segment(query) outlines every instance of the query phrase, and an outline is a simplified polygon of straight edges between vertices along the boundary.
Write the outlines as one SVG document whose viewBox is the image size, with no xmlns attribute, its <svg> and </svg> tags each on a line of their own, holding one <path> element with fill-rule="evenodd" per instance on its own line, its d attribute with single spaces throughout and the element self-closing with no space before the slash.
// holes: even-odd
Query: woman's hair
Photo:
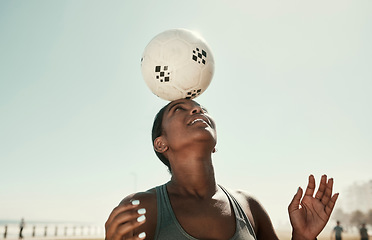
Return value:
<svg viewBox="0 0 372 240">
<path fill-rule="evenodd" d="M 162 123 L 165 110 L 168 107 L 169 103 L 162 108 L 161 108 L 155 117 L 152 129 L 152 143 L 154 147 L 154 144 L 154 140 L 158 137 L 162 135 L 163 133 Z M 171 167 L 168 159 L 161 153 L 156 151 L 155 148 L 154 149 L 154 150 L 159 159 L 168 167 L 169 172 L 171 172 Z"/>
</svg>

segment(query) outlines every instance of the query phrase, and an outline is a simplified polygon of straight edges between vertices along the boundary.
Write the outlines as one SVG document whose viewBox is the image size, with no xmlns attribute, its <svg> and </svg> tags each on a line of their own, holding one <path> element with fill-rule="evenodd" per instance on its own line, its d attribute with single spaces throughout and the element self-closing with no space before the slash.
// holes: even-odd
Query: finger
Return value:
<svg viewBox="0 0 372 240">
<path fill-rule="evenodd" d="M 106 224 L 106 236 L 109 237 L 113 236 L 118 233 L 127 234 L 131 232 L 121 232 L 126 230 L 127 228 L 126 227 L 122 227 L 122 225 L 128 222 L 133 222 L 136 218 L 140 219 L 139 217 L 143 216 L 143 218 L 146 211 L 144 208 L 138 209 L 134 209 L 138 207 L 138 202 L 139 201 L 135 202 L 133 200 L 134 204 L 128 203 L 121 205 L 114 209 L 115 213 L 111 214 L 113 215 L 110 220 Z M 130 206 L 130 204 L 132 205 L 134 206 Z"/>
<path fill-rule="evenodd" d="M 333 178 L 330 178 L 328 181 L 326 189 L 324 194 L 321 200 L 322 204 L 327 205 L 332 195 L 333 183 Z"/>
<path fill-rule="evenodd" d="M 136 210 L 131 210 L 123 212 L 117 215 L 115 218 L 111 223 L 106 231 L 109 236 L 116 233 L 121 231 L 117 229 L 120 229 L 124 231 L 126 228 L 121 227 L 128 222 L 132 223 L 128 225 L 138 225 L 136 224 L 132 224 L 135 220 L 140 223 L 146 219 L 144 215 L 147 211 L 143 208 L 140 209 Z M 134 234 L 129 231 L 128 231 L 123 234 L 130 234 L 131 237 Z"/>
<path fill-rule="evenodd" d="M 147 233 L 143 232 L 141 233 L 136 236 L 131 237 L 129 238 L 125 238 L 125 240 L 141 240 L 146 238 L 146 234 Z"/>
<path fill-rule="evenodd" d="M 328 203 L 325 209 L 326 214 L 329 216 L 330 216 L 332 212 L 334 207 L 339 195 L 339 193 L 335 193 L 337 194 L 334 194 Z"/>
<path fill-rule="evenodd" d="M 142 215 L 136 219 L 132 220 L 118 226 L 116 230 L 112 235 L 112 240 L 122 240 L 125 235 L 133 231 L 141 225 L 145 223 L 146 221 L 146 219 L 144 215 Z M 132 233 L 128 235 L 130 236 L 134 234 Z M 130 239 L 129 237 L 125 239 Z M 138 238 L 133 238 L 136 239 Z M 138 237 L 137 235 L 136 237 Z"/>
<path fill-rule="evenodd" d="M 317 198 L 319 200 L 323 197 L 325 189 L 326 189 L 327 181 L 327 176 L 325 175 L 324 174 L 321 178 L 321 179 L 320 183 L 319 188 L 315 196 L 315 198 Z"/>
<path fill-rule="evenodd" d="M 121 213 L 121 212 L 128 211 L 128 210 L 136 208 L 139 204 L 140 203 L 139 200 L 133 200 L 123 204 L 122 204 L 113 209 L 113 210 L 109 216 L 108 220 L 106 221 L 105 226 L 106 228 L 110 225 L 117 215 Z"/>
<path fill-rule="evenodd" d="M 143 232 L 139 234 L 138 237 L 140 239 L 145 239 L 146 238 L 146 234 L 147 233 Z"/>
<path fill-rule="evenodd" d="M 301 187 L 299 187 L 291 202 L 288 207 L 288 212 L 290 213 L 299 209 L 300 203 L 300 202 L 302 195 L 303 191 Z"/>
<path fill-rule="evenodd" d="M 309 178 L 309 180 L 307 188 L 305 192 L 305 196 L 313 196 L 315 188 L 315 180 L 313 175 L 310 175 Z"/>
</svg>

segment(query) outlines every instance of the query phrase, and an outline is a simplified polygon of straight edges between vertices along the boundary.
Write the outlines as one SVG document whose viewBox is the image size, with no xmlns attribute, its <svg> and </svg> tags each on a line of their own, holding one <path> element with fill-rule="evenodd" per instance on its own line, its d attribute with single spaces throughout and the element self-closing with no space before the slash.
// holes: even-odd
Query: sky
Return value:
<svg viewBox="0 0 372 240">
<path fill-rule="evenodd" d="M 217 182 L 228 188 L 246 190 L 258 199 L 267 210 L 275 226 L 288 223 L 287 207 L 298 187 L 306 188 L 308 176 L 313 173 L 318 182 L 323 173 L 335 179 L 334 191 L 341 193 L 338 201 L 342 202 L 342 190 L 356 182 L 364 182 L 372 179 L 372 68 L 372 2 L 367 0 L 297 1 L 293 0 L 233 1 L 221 0 L 191 1 L 141 1 L 135 0 L 113 1 L 82 0 L 50 1 L 46 0 L 16 1 L 2 0 L 0 5 L 0 219 L 12 219 L 91 222 L 103 225 L 112 209 L 126 196 L 133 192 L 142 191 L 167 182 L 170 176 L 166 168 L 154 154 L 151 141 L 151 128 L 155 113 L 168 102 L 151 93 L 141 76 L 140 59 L 146 45 L 157 33 L 174 28 L 185 28 L 198 32 L 208 43 L 214 55 L 215 73 L 209 88 L 195 100 L 206 107 L 217 123 L 218 151 L 213 156 Z"/>
</svg>

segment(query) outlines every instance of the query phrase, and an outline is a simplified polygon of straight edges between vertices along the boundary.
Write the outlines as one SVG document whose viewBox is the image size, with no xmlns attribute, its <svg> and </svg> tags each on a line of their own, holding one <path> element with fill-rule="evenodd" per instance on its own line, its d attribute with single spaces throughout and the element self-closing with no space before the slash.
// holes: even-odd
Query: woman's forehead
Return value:
<svg viewBox="0 0 372 240">
<path fill-rule="evenodd" d="M 189 104 L 198 106 L 202 106 L 199 103 L 193 100 L 189 99 L 177 99 L 179 100 L 175 100 L 169 103 L 168 104 L 166 108 L 169 109 L 176 105 L 181 104 Z"/>
</svg>

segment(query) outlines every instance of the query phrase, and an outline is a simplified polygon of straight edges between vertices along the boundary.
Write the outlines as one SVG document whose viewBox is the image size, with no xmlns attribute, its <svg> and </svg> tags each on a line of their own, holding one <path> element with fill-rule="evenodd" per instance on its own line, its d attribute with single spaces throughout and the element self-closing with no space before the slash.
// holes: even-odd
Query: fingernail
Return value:
<svg viewBox="0 0 372 240">
<path fill-rule="evenodd" d="M 146 237 L 146 233 L 144 232 L 141 233 L 137 236 L 142 239 Z"/>
<path fill-rule="evenodd" d="M 137 212 L 138 214 L 142 214 L 141 215 L 146 213 L 146 209 L 144 208 L 140 208 L 142 209 L 138 209 Z"/>
<path fill-rule="evenodd" d="M 138 223 L 139 222 L 142 222 L 147 218 L 143 215 L 137 218 Z"/>
<path fill-rule="evenodd" d="M 140 203 L 140 201 L 138 200 L 134 200 L 130 203 L 132 203 L 132 205 L 139 205 Z"/>
</svg>

